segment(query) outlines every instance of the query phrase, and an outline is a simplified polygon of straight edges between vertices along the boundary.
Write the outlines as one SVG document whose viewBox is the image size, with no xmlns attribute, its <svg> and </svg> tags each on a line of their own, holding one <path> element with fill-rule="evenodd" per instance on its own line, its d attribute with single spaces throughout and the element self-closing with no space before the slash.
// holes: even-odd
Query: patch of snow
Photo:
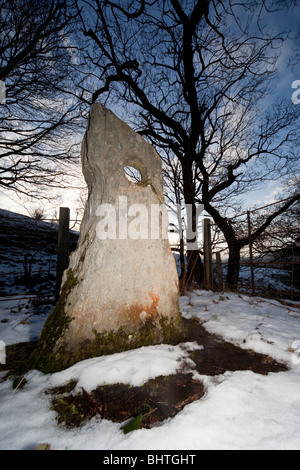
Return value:
<svg viewBox="0 0 300 470">
<path fill-rule="evenodd" d="M 57 424 L 54 411 L 50 409 L 50 396 L 44 393 L 46 389 L 62 384 L 71 379 L 78 380 L 77 388 L 82 387 L 89 391 L 99 384 L 122 382 L 134 385 L 141 384 L 150 378 L 163 374 L 170 374 L 183 367 L 193 367 L 187 360 L 187 351 L 199 346 L 195 343 L 183 344 L 176 346 L 165 345 L 151 346 L 121 353 L 85 360 L 59 373 L 46 375 L 32 370 L 26 376 L 27 382 L 24 388 L 13 391 L 10 379 L 0 382 L 0 449 L 34 449 L 40 442 L 48 442 L 52 449 L 131 450 L 269 449 L 300 450 L 300 396 L 299 389 L 300 369 L 299 352 L 292 347 L 294 342 L 300 341 L 300 317 L 298 308 L 284 306 L 278 302 L 231 293 L 215 293 L 204 291 L 196 291 L 189 296 L 181 298 L 181 311 L 185 318 L 197 317 L 206 329 L 241 347 L 267 354 L 288 365 L 289 371 L 264 376 L 248 371 L 227 372 L 216 377 L 198 376 L 203 382 L 206 392 L 202 398 L 188 405 L 174 417 L 150 429 L 140 429 L 124 436 L 118 424 L 96 417 L 80 428 L 69 430 Z M 14 322 L 18 319 L 13 314 L 8 325 L 0 323 L 0 339 L 4 341 L 14 336 L 18 339 L 30 337 L 24 330 L 32 328 L 32 324 L 23 324 L 21 331 Z M 42 328 L 44 319 L 37 317 L 36 328 Z"/>
<path fill-rule="evenodd" d="M 50 381 L 52 387 L 57 386 L 72 380 L 78 381 L 75 391 L 80 390 L 82 386 L 88 392 L 93 390 L 98 386 L 106 384 L 123 383 L 135 386 L 139 386 L 151 379 L 163 375 L 175 374 L 181 368 L 187 368 L 188 364 L 194 365 L 192 361 L 188 358 L 190 352 L 201 347 L 196 343 L 189 342 L 174 346 L 164 344 L 160 345 L 144 347 L 138 349 L 85 360 L 72 366 L 66 370 L 53 374 Z"/>
</svg>

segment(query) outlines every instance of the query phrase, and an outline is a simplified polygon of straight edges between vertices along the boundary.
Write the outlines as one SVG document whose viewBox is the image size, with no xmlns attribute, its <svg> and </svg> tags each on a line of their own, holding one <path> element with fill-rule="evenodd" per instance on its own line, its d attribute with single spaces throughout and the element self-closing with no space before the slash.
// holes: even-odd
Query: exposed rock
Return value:
<svg viewBox="0 0 300 470">
<path fill-rule="evenodd" d="M 48 319 L 42 332 L 36 366 L 48 372 L 62 369 L 80 360 L 90 357 L 163 342 L 173 343 L 179 340 L 182 329 L 179 307 L 178 279 L 175 262 L 169 246 L 167 228 L 167 217 L 163 202 L 163 183 L 161 161 L 154 149 L 140 136 L 101 104 L 96 104 L 91 107 L 88 126 L 82 145 L 82 161 L 83 171 L 89 190 L 89 195 L 81 228 L 77 250 L 71 256 L 69 268 L 64 275 L 60 298 L 53 312 Z M 141 176 L 139 183 L 129 181 L 123 169 L 128 166 L 133 167 Z"/>
</svg>

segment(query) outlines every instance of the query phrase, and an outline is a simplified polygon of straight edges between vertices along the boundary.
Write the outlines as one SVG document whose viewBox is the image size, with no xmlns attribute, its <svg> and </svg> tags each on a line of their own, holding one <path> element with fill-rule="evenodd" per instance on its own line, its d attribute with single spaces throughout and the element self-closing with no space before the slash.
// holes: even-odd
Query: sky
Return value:
<svg viewBox="0 0 300 470">
<path fill-rule="evenodd" d="M 278 63 L 278 79 L 272 90 L 270 90 L 270 101 L 279 96 L 284 96 L 291 100 L 291 106 L 300 106 L 300 104 L 293 104 L 292 99 L 293 94 L 298 90 L 292 88 L 293 83 L 300 80 L 300 66 L 299 64 L 294 67 L 287 65 L 288 59 L 296 57 L 300 44 L 293 41 L 289 41 L 284 45 L 283 52 Z M 75 218 L 78 212 L 79 200 L 85 185 L 82 175 L 80 166 L 79 165 L 76 177 L 69 178 L 70 184 L 68 189 L 58 191 L 57 198 L 53 201 L 43 201 L 43 210 L 46 217 L 51 217 L 58 212 L 60 206 L 69 207 L 71 212 L 71 219 Z M 29 215 L 36 209 L 40 209 L 42 202 L 33 200 L 22 195 L 18 195 L 10 191 L 0 190 L 0 208 Z M 278 181 L 270 181 L 263 187 L 248 194 L 245 199 L 245 209 L 249 209 L 255 205 L 264 205 L 273 201 L 276 194 L 280 188 Z M 294 10 L 284 17 L 280 14 L 273 15 L 270 26 L 274 27 L 282 28 L 283 26 L 292 27 L 294 31 L 299 31 L 300 15 L 300 1 Z M 300 86 L 298 95 L 300 99 Z"/>
<path fill-rule="evenodd" d="M 37 210 L 41 210 L 45 219 L 51 219 L 58 215 L 60 207 L 70 207 L 70 219 L 82 218 L 82 204 L 80 201 L 81 196 L 86 187 L 80 166 L 78 166 L 78 177 L 69 177 L 65 179 L 68 180 L 68 187 L 64 189 L 56 189 L 53 201 L 45 199 L 42 200 L 30 198 L 23 195 L 19 195 L 13 191 L 8 192 L 0 191 L 0 208 L 3 209 L 22 214 L 31 216 Z M 52 196 L 53 192 L 49 195 Z"/>
</svg>

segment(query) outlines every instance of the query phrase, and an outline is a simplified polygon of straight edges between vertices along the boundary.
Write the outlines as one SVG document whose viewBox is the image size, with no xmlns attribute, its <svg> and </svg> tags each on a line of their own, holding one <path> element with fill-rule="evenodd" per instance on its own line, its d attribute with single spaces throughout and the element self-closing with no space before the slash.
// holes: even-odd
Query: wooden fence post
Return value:
<svg viewBox="0 0 300 470">
<path fill-rule="evenodd" d="M 206 218 L 205 220 L 204 218 L 204 284 L 205 288 L 209 289 L 213 289 L 213 283 L 214 285 L 213 278 L 213 270 L 212 259 L 211 236 L 211 232 L 210 219 Z"/>
<path fill-rule="evenodd" d="M 220 252 L 216 252 L 216 259 L 217 277 L 218 289 L 219 291 L 223 291 L 224 287 L 223 282 L 223 276 L 221 258 L 221 254 Z"/>
<path fill-rule="evenodd" d="M 70 213 L 70 209 L 65 207 L 60 207 L 59 218 L 58 240 L 57 257 L 57 264 L 56 287 L 56 297 L 59 297 L 62 280 L 63 274 L 69 263 L 69 233 Z"/>
<path fill-rule="evenodd" d="M 251 228 L 251 224 L 250 211 L 247 211 L 247 217 L 248 229 L 249 249 L 250 262 L 251 278 L 251 289 L 252 295 L 255 295 L 255 286 L 254 269 L 253 258 L 252 243 Z"/>
</svg>

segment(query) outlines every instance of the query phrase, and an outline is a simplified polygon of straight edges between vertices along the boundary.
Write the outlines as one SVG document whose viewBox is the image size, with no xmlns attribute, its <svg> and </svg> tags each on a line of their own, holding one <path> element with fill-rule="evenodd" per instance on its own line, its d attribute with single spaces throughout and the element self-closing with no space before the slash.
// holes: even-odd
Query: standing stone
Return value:
<svg viewBox="0 0 300 470">
<path fill-rule="evenodd" d="M 87 358 L 153 344 L 178 342 L 181 337 L 182 328 L 179 307 L 178 279 L 175 262 L 168 241 L 166 212 L 163 203 L 163 185 L 161 161 L 154 149 L 140 136 L 101 104 L 95 104 L 91 107 L 87 130 L 82 145 L 82 165 L 89 192 L 77 249 L 71 256 L 69 268 L 65 271 L 59 300 L 53 312 L 46 321 L 35 356 L 37 368 L 50 372 L 68 367 L 74 363 Z M 128 166 L 132 167 L 141 174 L 141 182 L 130 182 L 123 169 Z"/>
</svg>

